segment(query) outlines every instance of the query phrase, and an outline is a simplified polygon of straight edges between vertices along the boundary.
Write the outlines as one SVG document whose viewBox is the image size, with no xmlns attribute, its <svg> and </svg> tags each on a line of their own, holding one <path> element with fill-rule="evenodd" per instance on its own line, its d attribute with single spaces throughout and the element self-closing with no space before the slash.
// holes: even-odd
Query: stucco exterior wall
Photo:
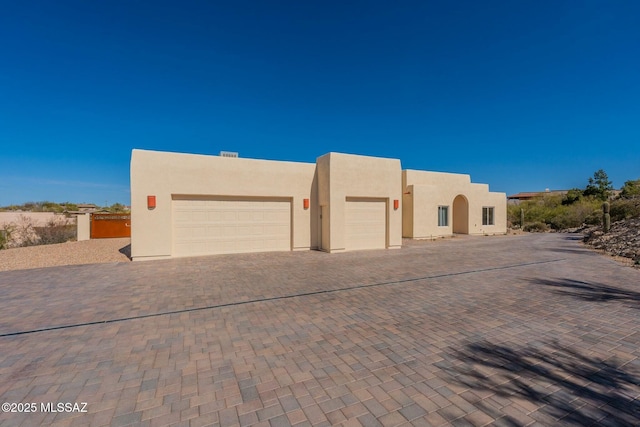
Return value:
<svg viewBox="0 0 640 427">
<path fill-rule="evenodd" d="M 401 206 L 396 210 L 393 206 L 394 200 L 402 200 L 401 186 L 402 182 L 401 168 L 399 160 L 338 153 L 329 153 L 317 159 L 319 182 L 318 192 L 321 205 L 328 207 L 327 213 L 323 207 L 323 250 L 330 252 L 338 252 L 347 250 L 345 243 L 345 210 L 347 198 L 385 199 L 387 203 L 387 248 L 399 248 L 402 244 L 402 213 Z"/>
<path fill-rule="evenodd" d="M 402 237 L 410 236 L 414 236 L 414 223 L 413 219 L 414 207 L 413 199 L 414 186 L 412 185 L 406 186 L 403 184 L 402 207 Z M 403 174 L 403 182 L 404 183 L 405 174 Z"/>
<path fill-rule="evenodd" d="M 506 193 L 492 192 L 483 192 L 481 191 L 476 193 L 470 201 L 470 205 L 469 209 L 470 215 L 470 227 L 469 234 L 482 235 L 506 234 L 507 230 L 507 220 L 506 197 Z M 494 212 L 494 225 L 482 225 L 482 207 L 495 207 Z"/>
<path fill-rule="evenodd" d="M 418 239 L 425 239 L 437 237 L 450 236 L 455 232 L 461 232 L 475 235 L 492 234 L 506 234 L 506 193 L 489 192 L 488 185 L 472 183 L 469 175 L 409 170 L 404 170 L 402 179 L 404 191 L 405 207 L 411 211 L 403 214 L 406 222 L 403 227 L 403 237 Z M 494 207 L 494 225 L 482 225 L 482 207 Z M 448 221 L 447 226 L 438 226 L 438 206 L 448 206 Z M 466 229 L 461 225 L 461 221 L 469 221 Z M 463 196 L 455 202 L 457 196 Z M 463 210 L 466 204 L 469 210 Z"/>
<path fill-rule="evenodd" d="M 318 206 L 318 219 L 319 227 L 318 231 L 319 243 L 318 248 L 326 252 L 330 252 L 331 244 L 330 222 L 331 214 L 331 209 L 330 202 L 331 198 L 330 175 L 331 171 L 330 156 L 325 155 L 318 158 L 316 162 L 317 167 L 316 172 L 318 178 L 317 182 Z"/>
<path fill-rule="evenodd" d="M 137 150 L 133 150 L 131 162 L 131 192 L 132 256 L 133 260 L 166 258 L 172 256 L 172 196 L 230 196 L 253 197 L 281 197 L 290 198 L 292 203 L 292 250 L 309 249 L 317 245 L 315 233 L 311 233 L 312 218 L 317 212 L 317 203 L 310 204 L 308 209 L 303 208 L 303 199 L 311 199 L 316 164 L 274 161 Z M 147 209 L 147 198 L 150 194 L 156 196 L 156 209 Z"/>
</svg>

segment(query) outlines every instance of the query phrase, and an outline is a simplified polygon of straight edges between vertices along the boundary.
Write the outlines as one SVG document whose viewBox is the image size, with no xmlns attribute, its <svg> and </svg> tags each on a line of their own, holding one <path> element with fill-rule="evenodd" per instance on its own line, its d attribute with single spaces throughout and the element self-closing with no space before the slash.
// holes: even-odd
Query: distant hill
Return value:
<svg viewBox="0 0 640 427">
<path fill-rule="evenodd" d="M 65 211 L 70 211 L 78 209 L 78 204 L 69 202 L 59 203 L 47 201 L 41 201 L 39 202 L 28 202 L 18 205 L 12 205 L 0 207 L 0 211 L 17 211 L 40 212 L 50 212 L 61 213 Z"/>
</svg>

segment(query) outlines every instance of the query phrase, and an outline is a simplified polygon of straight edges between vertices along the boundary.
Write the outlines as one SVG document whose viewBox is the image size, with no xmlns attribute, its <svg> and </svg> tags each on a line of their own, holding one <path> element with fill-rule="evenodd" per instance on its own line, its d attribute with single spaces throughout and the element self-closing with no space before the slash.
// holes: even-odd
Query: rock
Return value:
<svg viewBox="0 0 640 427">
<path fill-rule="evenodd" d="M 608 233 L 604 233 L 601 227 L 592 227 L 582 230 L 585 235 L 584 242 L 594 248 L 603 250 L 611 255 L 620 256 L 632 259 L 638 264 L 640 264 L 640 218 L 634 218 L 616 222 L 611 225 L 611 229 Z"/>
</svg>

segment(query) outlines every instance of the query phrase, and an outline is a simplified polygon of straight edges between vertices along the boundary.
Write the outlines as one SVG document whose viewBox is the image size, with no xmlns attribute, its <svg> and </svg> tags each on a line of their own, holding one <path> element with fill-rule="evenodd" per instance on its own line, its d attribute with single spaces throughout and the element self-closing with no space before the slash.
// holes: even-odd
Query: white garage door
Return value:
<svg viewBox="0 0 640 427">
<path fill-rule="evenodd" d="M 173 256 L 184 256 L 252 252 L 287 251 L 291 250 L 291 212 L 289 200 L 275 200 L 271 199 L 247 200 L 209 199 L 205 200 L 173 199 Z"/>
<path fill-rule="evenodd" d="M 347 250 L 368 249 L 386 248 L 386 204 L 384 200 L 369 200 L 347 199 L 346 204 L 346 219 L 345 223 L 346 227 L 345 244 Z"/>
</svg>

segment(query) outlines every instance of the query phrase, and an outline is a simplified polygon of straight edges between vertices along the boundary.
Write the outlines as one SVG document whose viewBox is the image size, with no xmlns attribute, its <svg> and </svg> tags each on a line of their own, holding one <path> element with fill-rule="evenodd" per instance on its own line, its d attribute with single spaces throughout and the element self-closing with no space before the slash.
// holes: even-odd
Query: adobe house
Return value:
<svg viewBox="0 0 640 427">
<path fill-rule="evenodd" d="M 485 184 L 472 184 L 468 175 L 401 170 L 400 160 L 338 153 L 329 153 L 317 158 L 316 163 L 303 163 L 137 150 L 131 153 L 131 243 L 133 260 L 248 252 L 283 251 L 316 249 L 332 253 L 360 249 L 401 248 L 403 237 L 422 238 L 449 236 L 455 233 L 482 234 L 506 234 L 506 197 L 504 193 L 491 193 Z"/>
</svg>

